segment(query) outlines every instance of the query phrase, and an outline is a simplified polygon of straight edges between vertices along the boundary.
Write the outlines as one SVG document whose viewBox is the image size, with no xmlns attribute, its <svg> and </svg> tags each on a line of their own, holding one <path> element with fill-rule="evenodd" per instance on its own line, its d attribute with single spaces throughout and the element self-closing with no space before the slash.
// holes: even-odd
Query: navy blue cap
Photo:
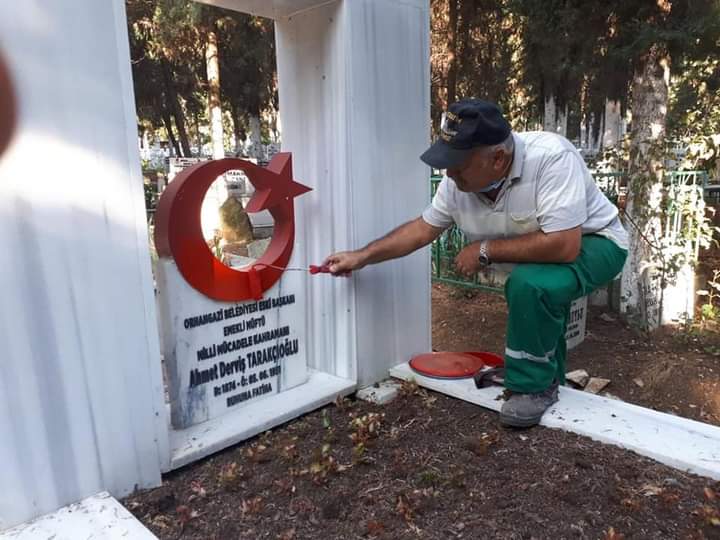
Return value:
<svg viewBox="0 0 720 540">
<path fill-rule="evenodd" d="M 457 102 L 451 105 L 445 115 L 445 121 L 442 126 L 438 140 L 426 151 L 419 157 L 423 162 L 437 169 L 445 169 L 462 164 L 469 156 L 474 148 L 498 144 L 506 140 L 511 132 L 511 128 L 498 106 L 490 102 L 478 99 L 467 98 Z"/>
</svg>

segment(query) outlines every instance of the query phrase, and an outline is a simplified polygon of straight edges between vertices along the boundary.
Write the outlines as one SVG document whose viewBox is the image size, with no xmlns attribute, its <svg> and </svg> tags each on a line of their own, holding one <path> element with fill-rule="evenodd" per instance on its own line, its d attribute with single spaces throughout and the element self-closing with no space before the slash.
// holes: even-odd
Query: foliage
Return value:
<svg viewBox="0 0 720 540">
<path fill-rule="evenodd" d="M 720 32 L 720 2 L 716 0 L 658 0 L 631 2 L 616 0 L 486 0 L 479 2 L 468 0 L 432 0 L 431 37 L 432 109 L 433 127 L 437 128 L 440 112 L 455 98 L 474 96 L 499 102 L 517 129 L 530 127 L 542 118 L 545 98 L 552 95 L 558 108 L 568 107 L 570 122 L 568 133 L 571 138 L 575 136 L 581 121 L 590 122 L 599 130 L 606 100 L 620 101 L 624 113 L 632 99 L 630 87 L 634 73 L 643 63 L 648 50 L 656 44 L 679 66 L 698 58 L 707 58 L 710 51 L 717 57 L 716 37 Z"/>
<path fill-rule="evenodd" d="M 365 455 L 369 442 L 378 437 L 384 418 L 384 414 L 372 413 L 361 416 L 350 415 L 352 419 L 350 425 L 352 432 L 350 436 L 353 446 L 353 463 L 357 463 L 362 462 L 366 459 Z"/>
<path fill-rule="evenodd" d="M 672 279 L 683 266 L 688 265 L 694 267 L 697 263 L 700 250 L 709 248 L 719 230 L 713 226 L 711 218 L 714 210 L 705 206 L 702 186 L 693 184 L 684 184 L 672 182 L 664 185 L 662 212 L 664 224 L 664 232 L 661 242 L 663 268 L 668 278 Z"/>
<path fill-rule="evenodd" d="M 516 126 L 523 126 L 527 121 L 527 106 L 524 89 L 521 84 L 521 65 L 519 58 L 521 43 L 522 28 L 507 0 L 487 0 L 481 3 L 467 0 L 431 0 L 431 86 L 433 129 L 437 129 L 441 112 L 447 107 L 448 103 L 464 97 L 477 97 L 496 102 L 502 107 Z"/>
<path fill-rule="evenodd" d="M 720 314 L 720 308 L 717 302 L 720 297 L 720 270 L 714 270 L 712 279 L 709 280 L 707 289 L 697 291 L 697 294 L 705 299 L 701 307 L 701 324 L 705 325 L 709 322 L 715 322 Z"/>
<path fill-rule="evenodd" d="M 661 170 L 663 180 L 656 195 L 651 192 L 650 188 L 655 182 L 655 171 L 650 168 L 649 163 L 669 163 L 674 156 L 672 146 L 667 144 L 664 138 L 647 143 L 644 164 L 636 170 L 633 179 L 636 184 L 635 188 L 644 204 L 637 204 L 632 216 L 624 215 L 627 224 L 640 235 L 649 249 L 650 256 L 647 262 L 657 267 L 662 275 L 663 282 L 672 282 L 680 270 L 687 265 L 694 267 L 697 263 L 700 250 L 710 247 L 719 229 L 712 224 L 713 209 L 706 206 L 703 194 L 703 186 L 691 175 L 687 181 L 685 177 Z M 646 230 L 641 228 L 643 223 L 647 223 L 655 219 L 658 225 L 648 238 Z M 618 161 L 622 167 L 623 159 L 622 153 L 617 153 Z M 656 205 L 650 203 L 650 198 L 657 198 L 660 202 Z"/>
<path fill-rule="evenodd" d="M 277 106 L 273 25 L 267 20 L 186 0 L 126 0 L 133 75 L 139 126 L 141 131 L 148 131 L 152 138 L 163 132 L 175 149 L 176 155 L 189 155 L 200 152 L 207 141 L 207 105 L 209 88 L 205 58 L 205 50 L 210 32 L 217 34 L 219 44 L 221 92 L 225 109 L 230 112 L 229 130 L 238 138 L 243 138 L 248 118 L 269 109 L 276 112 Z"/>
<path fill-rule="evenodd" d="M 591 170 L 606 173 L 616 172 L 621 173 L 626 173 L 628 168 L 630 145 L 630 138 L 626 136 L 617 145 L 606 147 L 599 153 L 593 157 L 587 160 L 587 165 Z"/>
<path fill-rule="evenodd" d="M 155 207 L 157 198 L 157 186 L 149 182 L 143 182 L 144 189 L 145 205 L 146 209 L 151 209 Z"/>
<path fill-rule="evenodd" d="M 545 107 L 545 98 L 553 96 L 556 108 L 563 109 L 567 104 L 570 110 L 578 111 L 577 121 L 583 113 L 586 117 L 594 114 L 596 127 L 600 126 L 599 118 L 604 110 L 605 98 L 625 97 L 629 75 L 627 65 L 619 66 L 607 56 L 607 40 L 611 32 L 610 16 L 613 7 L 612 2 L 583 2 L 575 0 L 514 0 L 509 5 L 518 15 L 523 27 L 522 38 L 522 82 L 530 96 L 530 102 L 538 118 Z"/>
<path fill-rule="evenodd" d="M 189 156 L 191 152 L 189 137 L 186 126 L 189 118 L 196 118 L 203 113 L 202 97 L 197 93 L 198 82 L 202 77 L 201 58 L 196 49 L 196 44 L 188 36 L 187 24 L 179 24 L 177 7 L 169 10 L 167 1 L 151 0 L 126 0 L 135 96 L 139 128 L 152 134 L 162 129 L 173 146 L 177 155 Z"/>
<path fill-rule="evenodd" d="M 262 18 L 233 13 L 221 21 L 219 40 L 222 96 L 227 109 L 231 111 L 233 121 L 239 132 L 247 130 L 247 115 L 259 116 L 266 107 L 278 110 L 274 37 L 274 28 L 271 21 Z"/>
<path fill-rule="evenodd" d="M 688 149 L 680 166 L 686 169 L 701 169 L 713 173 L 720 167 L 720 60 L 714 55 L 702 59 L 686 61 L 674 79 L 670 97 L 670 108 L 668 116 L 668 126 L 671 136 L 681 148 Z"/>
</svg>

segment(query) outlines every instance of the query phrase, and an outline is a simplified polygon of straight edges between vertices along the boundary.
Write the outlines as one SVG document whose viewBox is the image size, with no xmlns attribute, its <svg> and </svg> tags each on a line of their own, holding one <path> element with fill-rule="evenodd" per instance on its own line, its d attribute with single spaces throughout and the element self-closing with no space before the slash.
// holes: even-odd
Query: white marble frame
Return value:
<svg viewBox="0 0 720 540">
<path fill-rule="evenodd" d="M 358 247 L 420 214 L 429 197 L 429 169 L 418 159 L 429 143 L 429 0 L 199 0 L 220 7 L 271 17 L 275 20 L 283 149 L 293 153 L 294 178 L 314 189 L 296 201 L 296 240 L 291 266 L 318 264 L 331 251 Z M 348 280 L 319 276 L 306 279 L 303 294 L 308 304 L 306 330 L 310 378 L 307 383 L 194 426 L 170 432 L 170 458 L 165 469 L 173 469 L 323 405 L 362 386 L 384 379 L 390 366 L 430 349 L 430 269 L 427 249 L 403 259 L 361 271 Z"/>
</svg>

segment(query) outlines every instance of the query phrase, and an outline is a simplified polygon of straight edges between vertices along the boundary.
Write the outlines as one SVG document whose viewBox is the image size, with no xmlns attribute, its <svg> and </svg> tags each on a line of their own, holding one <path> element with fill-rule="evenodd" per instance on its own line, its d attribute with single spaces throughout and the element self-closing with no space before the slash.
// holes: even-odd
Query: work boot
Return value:
<svg viewBox="0 0 720 540">
<path fill-rule="evenodd" d="M 535 393 L 515 393 L 514 391 L 501 407 L 500 416 L 500 421 L 502 425 L 514 427 L 530 427 L 538 424 L 546 410 L 553 404 L 558 401 L 558 384 L 556 382 L 543 392 Z"/>
</svg>

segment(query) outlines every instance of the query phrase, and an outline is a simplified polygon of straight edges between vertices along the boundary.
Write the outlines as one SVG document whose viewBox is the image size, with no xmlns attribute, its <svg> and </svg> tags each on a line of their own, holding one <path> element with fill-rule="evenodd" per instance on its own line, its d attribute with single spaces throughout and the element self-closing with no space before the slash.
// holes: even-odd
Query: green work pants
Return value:
<svg viewBox="0 0 720 540">
<path fill-rule="evenodd" d="M 566 342 L 565 335 L 571 302 L 586 295 L 609 282 L 621 272 L 627 253 L 609 239 L 596 235 L 582 236 L 581 252 L 574 262 L 565 264 L 543 263 L 518 264 L 512 271 L 505 284 L 505 295 L 508 307 L 508 319 L 505 358 L 505 386 L 514 392 L 531 393 L 544 391 L 555 381 L 564 384 L 565 380 Z"/>
</svg>

